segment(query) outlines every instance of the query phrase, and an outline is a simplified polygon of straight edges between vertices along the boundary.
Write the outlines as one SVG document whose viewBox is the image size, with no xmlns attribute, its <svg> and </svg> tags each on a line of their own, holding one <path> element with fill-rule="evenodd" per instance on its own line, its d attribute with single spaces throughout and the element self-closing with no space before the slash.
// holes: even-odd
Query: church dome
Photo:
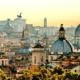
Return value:
<svg viewBox="0 0 80 80">
<path fill-rule="evenodd" d="M 73 52 L 73 47 L 71 43 L 66 40 L 65 35 L 65 31 L 62 23 L 59 30 L 59 34 L 58 38 L 59 36 L 58 40 L 57 40 L 52 44 L 51 51 L 52 52 L 58 54 L 56 53 L 60 52 L 64 54 L 68 54 L 69 52 Z"/>
<path fill-rule="evenodd" d="M 73 51 L 73 48 L 70 42 L 69 42 L 65 39 L 61 39 L 63 40 L 59 39 L 53 43 L 51 48 L 51 52 L 64 52 L 62 53 L 66 54 Z"/>
<path fill-rule="evenodd" d="M 12 28 L 12 25 L 8 22 L 5 26 L 5 28 Z"/>
<path fill-rule="evenodd" d="M 75 32 L 75 36 L 80 36 L 80 24 L 79 24 L 76 29 Z"/>
<path fill-rule="evenodd" d="M 49 68 L 53 68 L 57 65 L 51 63 L 51 62 L 47 64 L 46 67 Z"/>
<path fill-rule="evenodd" d="M 7 25 L 6 23 L 5 28 L 12 28 L 12 25 L 10 23 L 10 19 L 7 20 Z"/>
<path fill-rule="evenodd" d="M 4 32 L 5 32 L 9 35 L 11 35 L 12 32 L 14 32 L 14 29 L 10 23 L 9 19 L 8 18 L 7 24 L 4 26 L 3 31 Z"/>
<path fill-rule="evenodd" d="M 27 46 L 22 48 L 18 51 L 18 54 L 26 54 L 30 53 L 33 49 L 30 47 Z"/>
</svg>

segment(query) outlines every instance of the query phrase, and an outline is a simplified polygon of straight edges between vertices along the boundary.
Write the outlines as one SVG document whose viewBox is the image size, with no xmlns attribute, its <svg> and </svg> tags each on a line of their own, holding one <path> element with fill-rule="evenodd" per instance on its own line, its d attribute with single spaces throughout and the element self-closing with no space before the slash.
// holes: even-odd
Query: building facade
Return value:
<svg viewBox="0 0 80 80">
<path fill-rule="evenodd" d="M 1 56 L 0 59 L 0 66 L 8 66 L 9 64 L 9 58 L 7 57 Z"/>
<path fill-rule="evenodd" d="M 0 21 L 0 31 L 3 31 L 3 29 L 7 23 L 8 20 L 10 21 L 10 23 L 13 27 L 15 32 L 22 32 L 24 26 L 25 28 L 26 24 L 26 19 L 22 19 L 22 15 L 20 18 L 20 16 L 16 16 L 18 17 L 13 20 L 10 20 L 10 19 L 2 21 Z"/>
</svg>

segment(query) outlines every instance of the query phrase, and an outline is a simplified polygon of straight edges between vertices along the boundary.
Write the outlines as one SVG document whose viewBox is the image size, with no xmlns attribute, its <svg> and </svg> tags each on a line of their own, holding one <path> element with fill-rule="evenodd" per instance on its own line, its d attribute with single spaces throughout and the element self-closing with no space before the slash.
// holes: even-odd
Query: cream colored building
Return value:
<svg viewBox="0 0 80 80">
<path fill-rule="evenodd" d="M 8 66 L 9 64 L 9 58 L 7 57 L 1 56 L 0 59 L 0 66 Z"/>
<path fill-rule="evenodd" d="M 8 58 L 15 57 L 15 52 L 10 52 L 12 51 L 8 52 L 5 52 L 5 56 L 10 57 Z"/>
<path fill-rule="evenodd" d="M 16 16 L 18 17 L 13 20 L 11 20 L 10 19 L 6 20 L 0 21 L 0 31 L 3 31 L 3 29 L 5 26 L 8 20 L 9 20 L 10 20 L 10 24 L 11 24 L 12 28 L 14 28 L 14 31 L 17 32 L 22 32 L 24 26 L 25 28 L 26 24 L 26 19 L 23 19 L 21 13 L 20 14 Z"/>
<path fill-rule="evenodd" d="M 80 72 L 80 65 L 77 66 L 71 69 L 71 71 L 73 71 Z"/>
<path fill-rule="evenodd" d="M 44 48 L 45 47 L 41 46 L 41 44 L 37 43 L 33 49 L 34 49 L 32 53 L 32 66 L 38 66 L 42 64 L 45 64 L 46 60 L 46 51 L 45 53 Z"/>
</svg>

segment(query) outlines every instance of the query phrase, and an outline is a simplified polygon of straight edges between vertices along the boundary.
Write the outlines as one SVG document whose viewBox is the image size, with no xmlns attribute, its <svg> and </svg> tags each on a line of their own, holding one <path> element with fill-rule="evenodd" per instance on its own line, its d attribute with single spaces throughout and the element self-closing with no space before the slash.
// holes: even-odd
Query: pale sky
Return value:
<svg viewBox="0 0 80 80">
<path fill-rule="evenodd" d="M 22 12 L 22 17 L 26 19 L 28 24 L 33 24 L 35 26 L 43 26 L 43 19 L 46 17 L 47 18 L 48 26 L 60 26 L 61 23 L 63 23 L 65 27 L 73 25 L 76 26 L 80 23 L 80 0 L 0 0 L 0 20 L 7 20 L 5 19 L 10 18 L 11 20 L 15 19 L 17 15 L 21 12 Z"/>
</svg>

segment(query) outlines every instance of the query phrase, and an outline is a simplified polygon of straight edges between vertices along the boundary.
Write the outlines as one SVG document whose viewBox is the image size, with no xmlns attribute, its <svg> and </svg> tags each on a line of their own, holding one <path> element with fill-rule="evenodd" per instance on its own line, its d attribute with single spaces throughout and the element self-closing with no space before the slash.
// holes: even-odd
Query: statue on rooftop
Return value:
<svg viewBox="0 0 80 80">
<path fill-rule="evenodd" d="M 20 15 L 23 13 L 19 13 L 21 14 L 17 15 L 18 19 L 19 18 L 23 17 Z"/>
</svg>

